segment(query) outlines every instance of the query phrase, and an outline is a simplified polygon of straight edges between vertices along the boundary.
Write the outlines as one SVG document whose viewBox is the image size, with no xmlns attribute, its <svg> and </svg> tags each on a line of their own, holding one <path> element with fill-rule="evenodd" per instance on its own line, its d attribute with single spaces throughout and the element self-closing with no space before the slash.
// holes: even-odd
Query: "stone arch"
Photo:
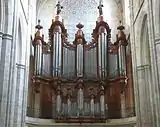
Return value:
<svg viewBox="0 0 160 127">
<path fill-rule="evenodd" d="M 151 82 L 151 73 L 150 56 L 150 45 L 149 41 L 148 22 L 148 16 L 145 12 L 143 13 L 142 13 L 140 21 L 139 46 L 140 46 L 139 50 L 140 50 L 138 55 L 140 55 L 136 57 L 140 57 L 139 60 L 139 65 L 137 67 L 138 89 L 139 105 L 139 113 L 140 117 L 142 116 L 147 116 L 141 121 L 140 125 L 141 124 L 140 126 L 151 125 L 151 122 L 153 118 L 152 119 L 150 115 L 146 115 L 146 111 L 152 112 L 151 111 L 151 102 L 150 98 L 151 94 L 150 90 Z"/>
<path fill-rule="evenodd" d="M 150 58 L 149 43 L 149 38 L 148 29 L 147 18 L 147 14 L 145 14 L 142 21 L 141 33 L 139 34 L 141 35 L 140 38 L 140 52 L 141 62 L 140 60 L 141 65 L 149 65 L 150 64 L 150 60 L 149 56 Z"/>
<path fill-rule="evenodd" d="M 27 33 L 25 25 L 26 23 L 23 13 L 19 12 L 18 15 L 19 19 L 17 21 L 17 27 L 18 25 L 17 31 L 18 35 L 17 33 L 17 39 L 18 39 L 16 43 L 16 47 L 17 45 L 19 47 L 18 51 L 21 56 L 20 61 L 19 60 L 20 64 L 25 65 L 26 64 L 25 60 L 26 62 L 26 51 L 27 47 L 25 46 L 27 46 L 26 42 L 27 38 L 26 37 Z"/>
<path fill-rule="evenodd" d="M 141 56 L 142 52 L 141 48 L 143 39 L 142 40 L 142 35 L 144 31 L 143 28 L 144 30 L 144 24 L 147 23 L 148 23 L 147 18 L 146 19 L 147 15 L 146 11 L 142 10 L 139 15 L 136 22 L 135 27 L 135 36 L 136 40 L 135 44 L 136 54 L 135 58 L 136 56 L 136 64 L 137 66 L 141 66 Z M 146 21 L 145 23 L 143 22 Z"/>
</svg>

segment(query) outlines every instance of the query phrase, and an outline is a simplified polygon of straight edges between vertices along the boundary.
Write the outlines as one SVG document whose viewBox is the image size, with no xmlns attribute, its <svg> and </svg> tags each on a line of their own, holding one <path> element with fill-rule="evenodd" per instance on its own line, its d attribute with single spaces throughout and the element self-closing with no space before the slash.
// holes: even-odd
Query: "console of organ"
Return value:
<svg viewBox="0 0 160 127">
<path fill-rule="evenodd" d="M 40 25 L 35 26 L 38 30 L 33 41 L 33 44 L 35 52 L 35 68 L 34 83 L 37 85 L 41 84 L 42 89 L 40 91 L 42 95 L 41 102 L 44 102 L 43 88 L 48 87 L 53 94 L 52 101 L 48 103 L 52 108 L 52 116 L 60 119 L 65 116 L 69 117 L 80 116 L 91 116 L 97 118 L 116 117 L 121 117 L 121 94 L 127 84 L 126 80 L 128 78 L 132 78 L 127 76 L 126 59 L 126 49 L 127 43 L 125 35 L 123 31 L 124 27 L 122 26 L 118 27 L 117 41 L 113 45 L 110 41 L 111 36 L 110 33 L 111 31 L 108 24 L 103 21 L 103 15 L 99 15 L 95 28 L 92 34 L 92 42 L 87 42 L 85 39 L 84 34 L 82 29 L 83 25 L 79 23 L 77 26 L 78 29 L 75 35 L 75 39 L 72 43 L 67 41 L 67 32 L 62 21 L 62 18 L 59 13 L 55 17 L 49 30 L 49 39 L 50 43 L 48 44 L 43 41 L 43 37 L 39 35 L 41 27 Z M 42 108 L 45 104 L 41 103 L 41 108 L 47 111 L 47 109 Z M 43 115 L 44 110 L 40 113 Z M 131 99 L 133 102 L 133 98 L 128 98 Z"/>
</svg>

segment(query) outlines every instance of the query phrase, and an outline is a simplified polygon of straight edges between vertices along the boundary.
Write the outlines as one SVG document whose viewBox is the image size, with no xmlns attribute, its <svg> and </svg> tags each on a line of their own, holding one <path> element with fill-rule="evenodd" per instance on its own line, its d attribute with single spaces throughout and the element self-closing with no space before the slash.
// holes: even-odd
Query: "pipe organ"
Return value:
<svg viewBox="0 0 160 127">
<path fill-rule="evenodd" d="M 77 31 L 75 35 L 75 38 L 72 43 L 67 40 L 68 35 L 67 30 L 64 25 L 62 17 L 60 15 L 61 10 L 63 7 L 58 2 L 57 7 L 57 14 L 52 22 L 51 26 L 49 30 L 49 43 L 46 43 L 40 33 L 42 27 L 39 23 L 36 27 L 38 29 L 35 35 L 35 39 L 33 40 L 33 44 L 35 52 L 34 56 L 35 62 L 35 72 L 33 77 L 35 89 L 41 88 L 39 91 L 41 95 L 40 102 L 41 100 L 40 106 L 42 110 L 40 117 L 45 116 L 45 118 L 51 117 L 58 121 L 62 120 L 63 121 L 77 122 L 84 121 L 88 122 L 92 120 L 95 121 L 100 121 L 102 122 L 106 120 L 106 118 L 116 118 L 123 117 L 121 112 L 122 108 L 121 99 L 121 94 L 128 90 L 126 88 L 133 84 L 128 84 L 127 79 L 131 80 L 132 76 L 128 77 L 127 68 L 126 52 L 126 48 L 128 43 L 125 35 L 123 26 L 119 26 L 118 29 L 117 39 L 115 43 L 111 43 L 110 39 L 111 37 L 111 30 L 109 26 L 103 19 L 103 13 L 100 13 L 94 29 L 92 35 L 92 41 L 88 43 L 85 39 L 85 36 L 83 32 L 83 26 L 80 22 L 77 26 Z M 49 100 L 43 98 L 53 98 Z M 130 103 L 129 107 L 134 107 Z M 47 110 L 51 110 L 50 115 Z M 129 98 L 130 99 L 133 103 L 133 98 Z M 99 6 L 101 10 L 103 6 Z M 133 93 L 126 92 L 131 95 Z M 51 108 L 43 108 L 47 106 Z M 44 90 L 48 88 L 45 92 Z"/>
</svg>

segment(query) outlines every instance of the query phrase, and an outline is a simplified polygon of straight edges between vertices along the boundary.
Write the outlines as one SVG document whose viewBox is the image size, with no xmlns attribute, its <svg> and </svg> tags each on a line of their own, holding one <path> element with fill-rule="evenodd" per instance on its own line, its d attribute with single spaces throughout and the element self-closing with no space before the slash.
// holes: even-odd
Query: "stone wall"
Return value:
<svg viewBox="0 0 160 127">
<path fill-rule="evenodd" d="M 35 23 L 36 11 L 36 6 L 35 0 L 30 1 L 28 0 L 1 0 L 0 3 L 0 59 L 0 126 L 3 127 L 20 127 L 24 126 L 26 115 L 27 100 L 28 80 L 29 63 L 30 47 L 30 36 L 34 28 Z"/>
<path fill-rule="evenodd" d="M 131 35 L 132 55 L 134 78 L 134 82 L 136 106 L 137 122 L 137 126 L 140 127 L 159 127 L 160 122 L 158 121 L 160 116 L 159 113 L 159 89 L 159 77 L 158 70 L 160 66 L 159 61 L 159 55 L 158 51 L 160 51 L 160 48 L 158 44 L 159 40 L 160 30 L 159 24 L 160 20 L 159 21 L 160 12 L 159 1 L 157 0 L 141 0 L 137 1 L 133 0 L 130 0 L 130 9 L 131 27 L 130 26 Z"/>
</svg>

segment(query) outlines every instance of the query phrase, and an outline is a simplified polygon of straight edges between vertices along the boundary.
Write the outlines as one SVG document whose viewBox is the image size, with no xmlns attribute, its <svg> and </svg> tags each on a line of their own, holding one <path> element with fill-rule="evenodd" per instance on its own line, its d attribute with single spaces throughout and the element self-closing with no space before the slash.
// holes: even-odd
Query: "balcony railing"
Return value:
<svg viewBox="0 0 160 127">
<path fill-rule="evenodd" d="M 83 113 L 80 115 L 78 115 L 78 111 L 76 107 L 72 107 L 71 110 L 71 112 L 68 112 L 67 107 L 66 105 L 62 106 L 62 110 L 63 109 L 60 114 L 60 115 L 57 114 L 56 109 L 56 105 L 54 104 L 51 112 L 46 109 L 46 113 L 44 110 L 43 112 L 38 109 L 36 109 L 28 107 L 27 110 L 27 116 L 30 117 L 46 119 L 53 119 L 57 121 L 58 122 L 105 122 L 105 120 L 110 119 L 115 119 L 126 118 L 130 117 L 135 116 L 135 108 L 133 107 L 129 107 L 123 110 L 122 109 L 112 110 L 105 110 L 105 116 L 102 116 L 99 109 L 99 111 L 97 110 L 95 110 L 94 114 L 90 112 L 89 107 L 88 108 L 84 108 Z M 125 116 L 120 115 L 122 114 L 120 113 L 125 112 Z M 50 115 L 47 113 L 50 112 Z M 45 116 L 49 115 L 48 116 L 48 117 Z"/>
</svg>

